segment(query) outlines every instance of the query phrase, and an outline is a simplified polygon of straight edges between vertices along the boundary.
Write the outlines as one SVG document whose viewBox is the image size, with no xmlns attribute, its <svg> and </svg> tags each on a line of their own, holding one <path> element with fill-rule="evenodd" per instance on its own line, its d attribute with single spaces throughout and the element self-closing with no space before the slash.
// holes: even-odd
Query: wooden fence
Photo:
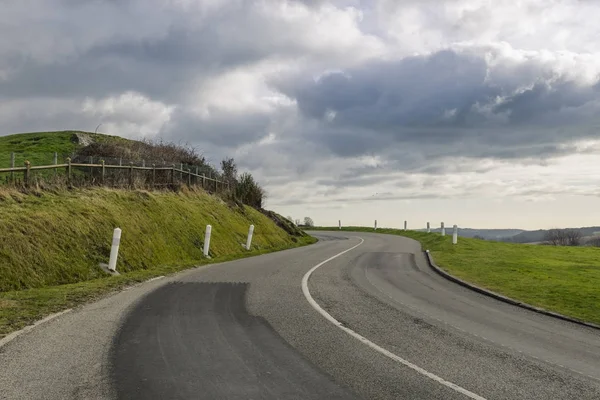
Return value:
<svg viewBox="0 0 600 400">
<path fill-rule="evenodd" d="M 7 181 L 13 184 L 21 184 L 27 188 L 34 182 L 31 174 L 35 171 L 54 170 L 54 177 L 59 175 L 58 171 L 64 170 L 63 176 L 69 186 L 82 182 L 111 186 L 127 186 L 132 188 L 140 186 L 147 187 L 174 187 L 178 185 L 199 186 L 211 192 L 221 192 L 229 189 L 229 183 L 200 174 L 197 166 L 194 173 L 191 169 L 177 168 L 174 164 L 168 167 L 154 165 L 148 166 L 136 166 L 131 163 L 127 165 L 108 165 L 101 159 L 100 164 L 72 163 L 70 158 L 66 158 L 66 163 L 60 164 L 33 166 L 26 160 L 23 167 L 0 168 L 0 174 L 9 174 Z M 18 179 L 22 173 L 22 182 Z"/>
</svg>

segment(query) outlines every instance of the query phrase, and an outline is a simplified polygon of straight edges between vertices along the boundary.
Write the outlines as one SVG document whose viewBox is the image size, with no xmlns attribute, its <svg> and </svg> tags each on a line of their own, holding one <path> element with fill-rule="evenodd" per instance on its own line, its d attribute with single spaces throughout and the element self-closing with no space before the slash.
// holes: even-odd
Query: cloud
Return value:
<svg viewBox="0 0 600 400">
<path fill-rule="evenodd" d="M 487 194 L 533 197 L 542 193 L 595 193 L 590 186 L 569 184 L 564 176 L 545 178 L 550 183 L 539 185 L 525 177 L 505 178 L 511 167 L 525 176 L 542 176 L 545 170 L 561 165 L 573 174 L 576 167 L 559 164 L 575 155 L 594 155 L 600 152 L 596 139 L 600 118 L 600 27 L 592 18 L 600 9 L 595 2 L 526 0 L 522 2 L 463 0 L 434 1 L 352 0 L 132 0 L 116 1 L 33 0 L 6 3 L 0 16 L 0 111 L 3 133 L 58 129 L 93 129 L 102 122 L 104 131 L 129 137 L 154 136 L 195 145 L 215 164 L 224 156 L 234 156 L 242 169 L 251 170 L 267 187 L 273 205 L 333 204 L 342 208 L 353 204 L 483 196 Z"/>
<path fill-rule="evenodd" d="M 397 60 L 373 61 L 322 76 L 317 81 L 310 77 L 274 83 L 275 87 L 297 102 L 299 113 L 317 125 L 304 135 L 312 141 L 320 142 L 337 156 L 350 157 L 376 153 L 391 160 L 402 159 L 410 162 L 398 163 L 397 168 L 411 169 L 420 162 L 427 163 L 433 157 L 461 155 L 466 157 L 511 159 L 560 156 L 566 152 L 563 145 L 578 140 L 596 137 L 600 100 L 599 82 L 580 82 L 558 70 L 547 69 L 542 53 L 514 66 L 511 59 L 503 63 L 498 57 L 491 63 L 483 50 L 469 49 L 468 53 L 458 49 L 444 50 L 423 56 L 407 57 Z M 527 81 L 517 74 L 521 70 L 537 71 Z M 571 132 L 566 129 L 575 125 L 579 128 Z M 515 74 L 513 82 L 507 78 Z"/>
</svg>

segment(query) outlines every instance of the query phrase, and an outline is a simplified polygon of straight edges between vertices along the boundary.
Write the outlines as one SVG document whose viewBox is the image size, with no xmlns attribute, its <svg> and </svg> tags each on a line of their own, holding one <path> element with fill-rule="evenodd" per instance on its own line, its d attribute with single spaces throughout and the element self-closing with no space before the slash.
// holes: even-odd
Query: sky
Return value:
<svg viewBox="0 0 600 400">
<path fill-rule="evenodd" d="M 266 207 L 297 220 L 309 216 L 319 225 L 372 225 L 376 218 L 379 226 L 421 228 L 427 224 L 479 228 L 516 228 L 529 229 L 600 225 L 600 23 L 600 2 L 567 0 L 245 0 L 0 0 L 0 134 L 71 129 L 92 131 L 101 123 L 101 132 L 132 138 L 162 139 L 195 146 L 215 165 L 224 157 L 234 157 L 241 171 L 250 171 L 267 190 Z"/>
</svg>

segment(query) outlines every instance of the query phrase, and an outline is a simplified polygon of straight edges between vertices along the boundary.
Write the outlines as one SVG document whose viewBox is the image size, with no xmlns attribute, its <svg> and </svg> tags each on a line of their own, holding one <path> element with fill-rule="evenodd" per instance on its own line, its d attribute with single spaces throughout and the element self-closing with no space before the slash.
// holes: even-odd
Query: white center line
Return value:
<svg viewBox="0 0 600 400">
<path fill-rule="evenodd" d="M 346 253 L 358 247 L 364 243 L 364 239 L 358 238 L 362 241 L 356 245 L 329 258 L 315 266 L 306 273 L 302 280 L 302 290 L 307 300 L 312 307 L 330 322 L 351 336 L 357 339 L 387 357 L 443 385 L 472 399 L 479 400 L 486 400 L 485 398 L 444 379 L 404 359 L 372 342 L 368 339 L 354 331 L 344 326 L 320 306 L 314 299 L 310 293 L 308 286 L 308 281 L 312 273 L 321 266 Z"/>
</svg>

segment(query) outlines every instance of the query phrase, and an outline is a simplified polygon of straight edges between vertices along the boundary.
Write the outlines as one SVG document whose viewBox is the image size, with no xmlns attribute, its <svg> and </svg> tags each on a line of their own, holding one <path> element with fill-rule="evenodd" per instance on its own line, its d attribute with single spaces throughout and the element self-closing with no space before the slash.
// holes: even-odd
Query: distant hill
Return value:
<svg viewBox="0 0 600 400">
<path fill-rule="evenodd" d="M 550 230 L 534 230 L 512 229 L 486 229 L 464 228 L 459 228 L 458 233 L 460 237 L 475 238 L 481 238 L 487 240 L 491 240 L 515 243 L 536 243 L 543 242 L 546 234 Z M 580 231 L 584 240 L 594 237 L 600 236 L 600 226 L 593 226 L 591 227 L 565 228 Z M 446 234 L 451 234 L 452 230 L 452 225 L 446 228 Z M 431 230 L 432 232 L 439 233 L 442 231 L 439 227 Z M 416 231 L 427 231 L 424 229 L 419 229 Z"/>
<path fill-rule="evenodd" d="M 544 237 L 549 230 L 535 230 L 531 231 L 523 231 L 516 235 L 507 236 L 501 239 L 502 241 L 516 243 L 533 243 L 542 242 L 544 239 Z M 582 237 L 586 238 L 600 235 L 600 226 L 594 226 L 592 227 L 566 228 L 576 230 L 581 232 Z"/>
<path fill-rule="evenodd" d="M 486 229 L 464 228 L 459 228 L 458 231 L 459 236 L 464 237 L 470 238 L 479 237 L 488 240 L 500 240 L 498 239 L 514 236 L 525 231 L 521 229 Z M 452 226 L 448 226 L 450 227 L 446 227 L 446 233 L 452 233 Z M 432 232 L 441 233 L 441 228 L 431 229 Z M 425 229 L 421 229 L 418 231 L 426 231 Z"/>
</svg>

